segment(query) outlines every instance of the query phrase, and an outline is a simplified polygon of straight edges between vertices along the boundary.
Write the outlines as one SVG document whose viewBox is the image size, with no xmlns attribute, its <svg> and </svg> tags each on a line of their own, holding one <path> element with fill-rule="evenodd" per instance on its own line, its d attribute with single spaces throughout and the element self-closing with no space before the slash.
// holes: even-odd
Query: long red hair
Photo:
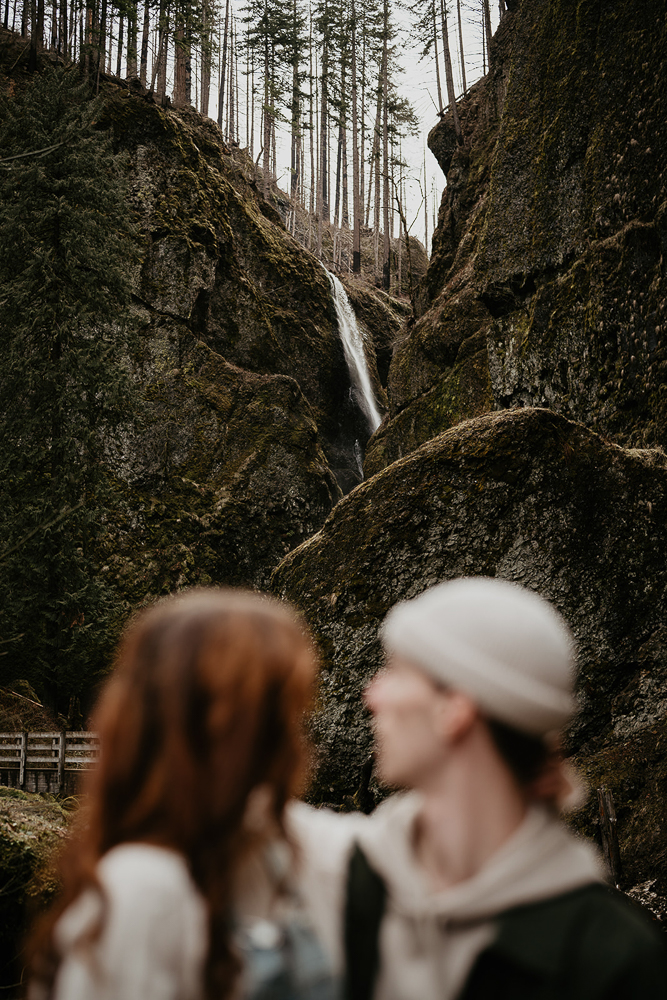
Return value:
<svg viewBox="0 0 667 1000">
<path fill-rule="evenodd" d="M 100 760 L 87 785 L 86 822 L 72 840 L 62 859 L 63 893 L 37 933 L 33 950 L 34 976 L 52 984 L 59 960 L 53 944 L 53 928 L 61 912 L 87 887 L 99 887 L 95 873 L 98 860 L 116 844 L 140 841 L 174 848 L 184 855 L 209 910 L 209 952 L 205 970 L 206 996 L 223 998 L 232 988 L 238 969 L 228 932 L 233 877 L 239 862 L 265 836 L 283 830 L 283 812 L 288 799 L 300 791 L 306 775 L 307 753 L 302 721 L 310 702 L 316 662 L 311 643 L 293 613 L 277 601 L 251 593 L 228 590 L 195 590 L 167 599 L 137 616 L 120 641 L 114 672 L 102 694 L 93 720 L 101 745 Z M 264 835 L 243 825 L 250 792 L 264 785 L 272 792 Z"/>
</svg>

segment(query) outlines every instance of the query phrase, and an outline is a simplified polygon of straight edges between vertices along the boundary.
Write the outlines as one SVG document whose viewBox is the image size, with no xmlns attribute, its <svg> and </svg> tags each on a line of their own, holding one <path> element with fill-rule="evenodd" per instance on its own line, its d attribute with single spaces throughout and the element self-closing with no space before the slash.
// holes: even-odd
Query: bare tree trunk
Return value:
<svg viewBox="0 0 667 1000">
<path fill-rule="evenodd" d="M 379 79 L 377 94 L 376 113 L 371 154 L 371 176 L 368 191 L 368 198 L 366 210 L 366 226 L 368 226 L 370 218 L 370 204 L 374 181 L 379 175 L 380 138 L 381 128 L 382 96 L 382 87 Z M 376 229 L 379 229 L 379 215 L 374 225 Z M 379 196 L 377 184 L 376 185 L 376 201 Z"/>
<path fill-rule="evenodd" d="M 226 0 L 224 29 L 222 51 L 222 61 L 220 75 L 218 109 L 218 124 L 224 136 L 223 124 L 224 120 L 223 114 L 224 112 L 224 96 L 226 69 L 230 4 L 230 0 Z"/>
<path fill-rule="evenodd" d="M 424 160 L 423 164 L 424 172 L 424 190 L 423 194 L 424 202 L 424 214 L 425 236 L 425 241 L 424 245 L 428 256 L 428 196 L 427 181 L 426 158 L 426 147 L 424 147 Z"/>
<path fill-rule="evenodd" d="M 337 145 L 336 166 L 336 174 L 335 197 L 333 221 L 335 226 L 339 224 L 341 181 L 342 145 L 342 122 L 339 121 Z"/>
<path fill-rule="evenodd" d="M 233 142 L 235 137 L 234 132 L 234 114 L 235 110 L 234 77 L 234 56 L 235 52 L 234 35 L 234 18 L 232 13 L 230 23 L 229 46 L 229 57 L 228 84 L 227 135 L 230 141 Z"/>
<path fill-rule="evenodd" d="M 308 239 L 307 246 L 310 251 L 312 242 L 312 220 L 315 204 L 315 164 L 314 145 L 315 139 L 314 132 L 313 101 L 314 97 L 313 92 L 313 57 L 312 34 L 312 11 L 310 15 L 309 60 L 309 90 L 310 94 L 309 107 L 310 158 L 310 188 L 308 213 L 309 217 L 308 226 Z"/>
<path fill-rule="evenodd" d="M 380 273 L 379 260 L 379 242 L 380 226 L 381 204 L 381 196 L 380 192 L 381 186 L 380 150 L 378 145 L 378 151 L 374 161 L 374 170 L 375 174 L 374 183 L 375 194 L 374 199 L 374 217 L 373 221 L 374 241 L 374 271 L 376 279 Z"/>
<path fill-rule="evenodd" d="M 480 8 L 481 12 L 481 20 L 482 46 L 483 68 L 483 75 L 486 75 L 487 70 L 486 47 L 486 36 L 484 24 L 484 15 L 483 8 Z"/>
<path fill-rule="evenodd" d="M 169 18 L 167 8 L 167 0 L 160 0 L 160 4 L 158 20 L 158 37 L 157 54 L 154 61 L 151 84 L 151 90 L 155 92 L 160 104 L 164 103 L 166 95 L 166 78 L 169 32 Z"/>
<path fill-rule="evenodd" d="M 349 230 L 349 198 L 348 175 L 347 133 L 345 124 L 343 121 L 342 130 L 342 227 Z"/>
<path fill-rule="evenodd" d="M 149 0 L 144 0 L 144 10 L 142 30 L 141 52 L 140 61 L 140 73 L 139 77 L 141 83 L 145 88 L 147 81 L 148 45 L 149 41 L 149 29 L 150 25 L 149 4 Z"/>
<path fill-rule="evenodd" d="M 124 34 L 124 18 L 122 14 L 119 17 L 117 49 L 116 64 L 116 77 L 120 79 L 122 68 L 122 54 Z"/>
<path fill-rule="evenodd" d="M 127 56 L 127 65 L 126 70 L 128 79 L 137 77 L 137 9 L 135 3 L 130 10 L 128 17 L 128 33 Z"/>
<path fill-rule="evenodd" d="M 43 48 L 44 38 L 45 6 L 44 0 L 37 0 L 37 25 L 36 29 L 37 35 L 37 45 L 38 49 Z"/>
<path fill-rule="evenodd" d="M 192 47 L 191 40 L 192 36 L 191 11 L 189 7 L 186 8 L 185 33 L 184 62 L 185 70 L 185 105 L 192 105 Z"/>
<path fill-rule="evenodd" d="M 163 40 L 161 56 L 157 78 L 157 91 L 161 101 L 166 102 L 167 73 L 167 69 L 169 54 L 170 31 L 169 18 L 169 10 L 167 6 L 164 16 L 164 25 L 162 31 L 162 36 Z"/>
<path fill-rule="evenodd" d="M 68 40 L 68 13 L 67 0 L 61 0 L 60 13 L 60 24 L 59 49 L 65 60 L 69 59 Z M 8 7 L 9 0 L 6 2 Z"/>
<path fill-rule="evenodd" d="M 448 101 L 452 115 L 456 137 L 459 144 L 463 142 L 462 132 L 456 102 L 456 98 L 453 79 L 453 74 L 448 34 L 447 14 L 445 0 L 441 0 L 441 10 L 443 45 L 445 64 Z"/>
<path fill-rule="evenodd" d="M 329 223 L 330 217 L 328 182 L 327 125 L 328 99 L 327 75 L 328 71 L 328 43 L 325 37 L 323 47 L 321 81 L 320 143 L 320 153 L 321 165 L 320 172 L 321 194 L 321 210 L 320 215 L 323 223 Z"/>
<path fill-rule="evenodd" d="M 237 28 L 235 27 L 234 37 L 235 51 L 234 71 L 235 75 L 235 98 L 236 120 L 236 138 L 239 145 L 241 141 L 240 132 L 240 116 L 239 111 L 240 107 L 239 94 L 238 67 L 238 45 Z"/>
<path fill-rule="evenodd" d="M 320 113 L 319 77 L 317 63 L 317 53 L 316 51 L 315 64 L 315 116 L 316 152 L 317 176 L 316 180 L 318 233 L 317 240 L 317 254 L 319 259 L 322 259 L 323 212 L 323 190 L 321 174 L 322 168 Z"/>
<path fill-rule="evenodd" d="M 353 11 L 352 20 L 352 45 L 351 62 L 352 84 L 352 130 L 353 214 L 353 252 L 352 269 L 354 273 L 360 273 L 361 269 L 360 235 L 361 223 L 360 192 L 360 173 L 358 135 L 357 67 L 356 56 L 356 16 Z"/>
<path fill-rule="evenodd" d="M 92 0 L 87 0 L 85 12 L 84 43 L 82 47 L 83 53 L 84 74 L 87 79 L 90 75 L 92 55 L 93 37 L 93 17 Z"/>
<path fill-rule="evenodd" d="M 179 14 L 174 36 L 175 56 L 173 102 L 176 107 L 181 107 L 185 104 L 186 98 L 186 71 L 185 30 L 181 19 L 183 15 Z"/>
<path fill-rule="evenodd" d="M 202 23 L 201 64 L 200 97 L 200 107 L 202 115 L 208 116 L 210 88 L 211 50 L 210 38 L 211 32 L 209 14 L 208 0 L 203 0 L 201 9 Z"/>
<path fill-rule="evenodd" d="M 58 39 L 58 31 L 57 0 L 52 0 L 51 36 L 50 42 L 50 46 L 53 51 L 56 51 Z"/>
<path fill-rule="evenodd" d="M 97 78 L 96 87 L 97 92 L 99 92 L 100 73 L 105 64 L 106 40 L 107 0 L 102 0 L 102 6 L 98 37 L 97 68 L 96 74 Z"/>
<path fill-rule="evenodd" d="M 299 78 L 297 3 L 293 0 L 292 8 L 293 26 L 292 49 L 292 84 L 291 121 L 290 196 L 292 203 L 292 211 L 296 216 L 296 200 L 301 180 L 301 163 L 300 154 L 301 144 L 300 127 L 301 111 Z"/>
<path fill-rule="evenodd" d="M 364 22 L 362 36 L 361 69 L 361 99 L 360 118 L 361 126 L 360 130 L 359 169 L 359 202 L 358 202 L 360 226 L 361 227 L 363 220 L 362 216 L 364 203 L 365 187 L 365 143 L 366 127 L 365 123 L 366 109 L 366 26 Z"/>
<path fill-rule="evenodd" d="M 30 48 L 28 66 L 28 71 L 32 73 L 36 70 L 37 64 L 37 56 L 43 45 L 44 19 L 44 0 L 31 0 L 31 25 Z"/>
<path fill-rule="evenodd" d="M 405 242 L 408 270 L 408 279 L 409 291 L 412 307 L 412 316 L 415 316 L 414 306 L 413 289 L 411 250 L 407 225 L 401 201 L 397 192 L 395 192 L 397 205 Z M 399 266 L 401 253 L 400 248 L 400 236 L 399 239 Z M 399 278 L 399 292 L 401 289 Z"/>
<path fill-rule="evenodd" d="M 460 60 L 463 92 L 464 96 L 467 92 L 467 86 L 465 70 L 465 56 L 463 36 L 462 25 L 461 0 L 457 0 L 458 30 L 459 38 Z"/>
<path fill-rule="evenodd" d="M 250 150 L 251 158 L 254 164 L 254 133 L 255 111 L 255 97 L 254 74 L 254 52 L 251 61 L 251 75 L 250 98 L 251 123 L 250 140 Z"/>
<path fill-rule="evenodd" d="M 250 83 L 251 79 L 250 60 L 249 27 L 248 24 L 246 39 L 246 70 L 245 74 L 246 80 L 246 147 L 249 151 L 252 158 L 251 134 L 250 129 L 251 114 L 250 109 Z"/>
<path fill-rule="evenodd" d="M 383 193 L 383 287 L 386 291 L 390 291 L 390 244 L 389 221 L 389 153 L 388 130 L 388 0 L 384 0 L 383 15 L 383 43 L 382 66 L 382 121 Z"/>
<path fill-rule="evenodd" d="M 490 13 L 489 0 L 482 0 L 483 8 L 484 25 L 485 33 L 488 70 L 489 72 L 492 68 L 491 47 L 492 34 Z"/>
<path fill-rule="evenodd" d="M 438 111 L 442 113 L 443 107 L 441 85 L 438 54 L 437 35 L 437 25 L 435 4 L 435 0 L 432 0 L 433 39 L 434 45 L 434 57 L 435 61 L 436 77 L 438 100 Z"/>
<path fill-rule="evenodd" d="M 112 76 L 113 35 L 114 21 L 113 10 L 109 19 L 108 39 L 107 62 L 106 71 L 107 75 Z"/>
<path fill-rule="evenodd" d="M 263 119 L 263 197 L 268 202 L 269 192 L 270 158 L 271 126 L 270 103 L 270 69 L 268 24 L 265 31 L 264 46 L 264 96 Z"/>
</svg>

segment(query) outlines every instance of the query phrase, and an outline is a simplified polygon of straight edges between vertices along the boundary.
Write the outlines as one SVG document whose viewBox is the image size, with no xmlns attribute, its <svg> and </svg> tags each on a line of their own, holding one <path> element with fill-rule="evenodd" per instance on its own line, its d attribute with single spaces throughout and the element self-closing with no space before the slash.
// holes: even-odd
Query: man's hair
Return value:
<svg viewBox="0 0 667 1000">
<path fill-rule="evenodd" d="M 546 762 L 550 752 L 548 747 L 542 739 L 522 732 L 504 723 L 491 719 L 486 720 L 495 746 L 503 760 L 516 780 L 520 787 L 524 788 L 531 784 L 539 775 Z"/>
</svg>

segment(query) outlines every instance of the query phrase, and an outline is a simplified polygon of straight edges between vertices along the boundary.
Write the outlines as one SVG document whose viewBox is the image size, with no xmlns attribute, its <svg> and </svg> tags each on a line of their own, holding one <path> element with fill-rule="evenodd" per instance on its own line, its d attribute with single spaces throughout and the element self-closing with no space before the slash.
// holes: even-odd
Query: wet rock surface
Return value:
<svg viewBox="0 0 667 1000">
<path fill-rule="evenodd" d="M 118 148 L 127 151 L 132 199 L 142 240 L 142 263 L 136 278 L 135 307 L 139 322 L 139 346 L 132 364 L 144 406 L 121 449 L 109 456 L 118 484 L 119 502 L 100 561 L 103 573 L 118 587 L 131 607 L 149 596 L 193 584 L 266 586 L 271 571 L 284 554 L 319 528 L 338 498 L 360 480 L 355 443 L 360 437 L 358 408 L 353 400 L 327 276 L 319 263 L 287 234 L 277 213 L 261 199 L 247 153 L 226 148 L 215 125 L 190 110 L 162 109 L 117 84 L 107 84 L 105 126 L 112 127 Z M 367 325 L 368 354 L 373 370 L 377 368 L 372 334 Z M 391 305 L 384 305 L 372 319 L 395 317 Z"/>
<path fill-rule="evenodd" d="M 461 148 L 455 143 L 451 118 L 446 116 L 430 133 L 429 144 L 447 178 L 429 268 L 418 292 L 416 321 L 393 357 L 388 382 L 390 417 L 367 454 L 367 473 L 374 473 L 454 423 L 492 410 L 522 405 L 545 406 L 602 432 L 618 443 L 641 447 L 667 444 L 667 285 L 665 253 L 667 246 L 667 140 L 663 104 L 667 75 L 663 54 L 667 41 L 666 0 L 626 0 L 610 5 L 600 0 L 524 0 L 503 17 L 492 46 L 493 71 L 458 104 L 465 142 Z"/>
</svg>

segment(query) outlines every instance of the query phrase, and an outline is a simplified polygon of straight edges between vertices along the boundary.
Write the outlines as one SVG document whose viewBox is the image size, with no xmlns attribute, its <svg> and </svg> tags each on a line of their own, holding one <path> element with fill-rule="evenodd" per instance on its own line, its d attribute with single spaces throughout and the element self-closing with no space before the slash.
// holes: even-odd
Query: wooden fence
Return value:
<svg viewBox="0 0 667 1000">
<path fill-rule="evenodd" d="M 97 736 L 90 732 L 25 732 L 21 733 L 0 733 L 0 784 L 33 792 L 48 792 L 52 794 L 73 794 L 78 791 L 79 781 L 83 773 L 93 767 L 99 756 L 99 742 Z"/>
</svg>

